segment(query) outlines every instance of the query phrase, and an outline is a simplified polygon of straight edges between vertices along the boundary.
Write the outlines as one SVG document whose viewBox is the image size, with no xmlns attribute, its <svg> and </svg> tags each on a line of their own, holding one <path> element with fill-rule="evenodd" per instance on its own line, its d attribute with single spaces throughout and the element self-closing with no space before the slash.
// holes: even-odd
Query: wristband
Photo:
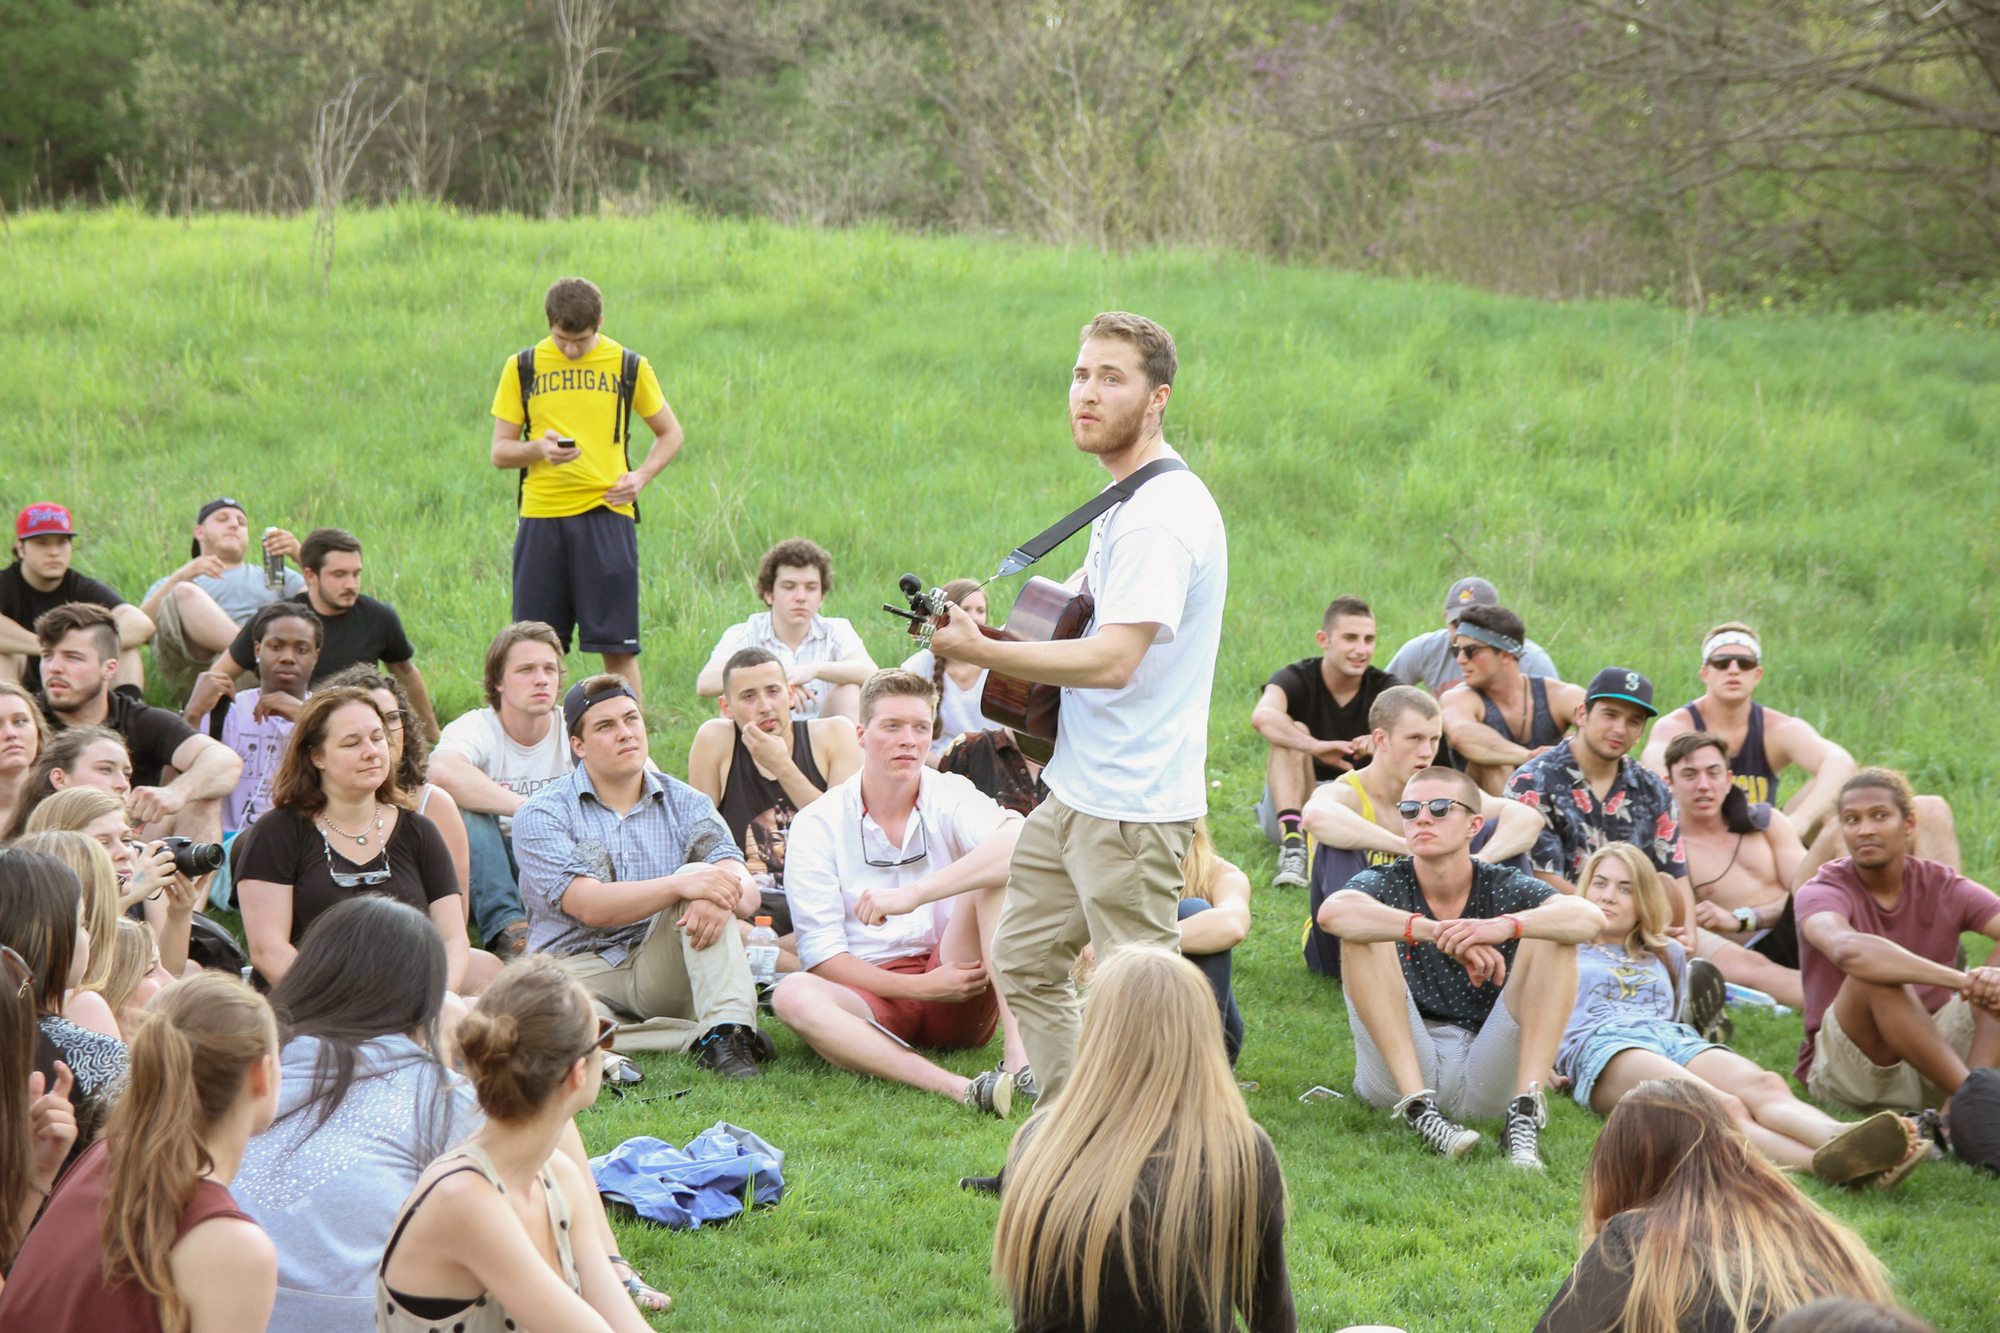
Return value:
<svg viewBox="0 0 2000 1333">
<path fill-rule="evenodd" d="M 1414 925 L 1421 917 L 1422 913 L 1411 913 L 1408 919 L 1403 933 L 1406 943 L 1412 946 L 1416 943 L 1414 936 Z"/>
<path fill-rule="evenodd" d="M 1512 939 L 1519 940 L 1523 934 L 1523 926 L 1519 918 L 1511 914 L 1502 914 L 1498 919 L 1512 921 L 1514 928 Z"/>
<path fill-rule="evenodd" d="M 1754 908 L 1744 907 L 1733 910 L 1733 914 L 1737 921 L 1737 933 L 1748 933 L 1757 927 L 1760 923 L 1760 916 Z"/>
</svg>

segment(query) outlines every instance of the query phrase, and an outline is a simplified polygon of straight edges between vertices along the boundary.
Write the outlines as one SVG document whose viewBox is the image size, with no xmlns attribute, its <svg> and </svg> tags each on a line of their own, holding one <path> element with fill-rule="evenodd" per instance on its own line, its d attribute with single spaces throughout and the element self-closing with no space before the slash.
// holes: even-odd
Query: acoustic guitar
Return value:
<svg viewBox="0 0 2000 1333">
<path fill-rule="evenodd" d="M 1061 687 L 1026 681 L 989 669 L 981 697 L 981 713 L 1012 730 L 1022 753 L 1037 763 L 1046 763 L 1053 754 L 1061 702 Z M 1074 591 L 1048 579 L 1034 575 L 1021 588 L 1003 627 L 981 626 L 982 634 L 1001 641 L 1046 642 L 1082 638 L 1094 615 L 1094 600 L 1088 593 Z M 925 591 L 922 580 L 908 573 L 898 583 L 910 607 L 908 612 L 885 602 L 883 609 L 910 622 L 910 634 L 928 648 L 932 632 L 948 620 L 943 593 L 935 588 Z"/>
</svg>

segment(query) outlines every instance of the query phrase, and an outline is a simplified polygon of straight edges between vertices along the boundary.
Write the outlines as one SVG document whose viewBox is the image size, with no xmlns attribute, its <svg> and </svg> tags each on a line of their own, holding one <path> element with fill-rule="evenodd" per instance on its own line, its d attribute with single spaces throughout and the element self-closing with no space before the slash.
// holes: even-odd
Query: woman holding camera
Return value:
<svg viewBox="0 0 2000 1333">
<path fill-rule="evenodd" d="M 450 989 L 460 990 L 469 958 L 469 945 L 453 860 L 435 823 L 401 805 L 384 714 L 367 692 L 349 687 L 317 691 L 302 708 L 272 786 L 271 808 L 240 836 L 245 841 L 237 868 L 237 890 L 253 965 L 267 982 L 275 985 L 289 968 L 305 930 L 325 910 L 352 897 L 373 893 L 399 900 L 428 915 L 445 944 Z"/>
<path fill-rule="evenodd" d="M 98 787 L 78 787 L 62 790 L 38 805 L 26 823 L 28 834 L 61 831 L 80 833 L 104 848 L 117 881 L 117 908 L 131 915 L 135 906 L 158 940 L 161 965 L 171 976 L 180 977 L 187 969 L 193 916 L 202 895 L 195 881 L 176 869 L 176 851 L 168 839 L 142 844 L 133 839 L 128 811 L 120 798 Z M 94 937 L 109 940 L 109 920 L 92 919 Z M 85 881 L 87 900 L 91 883 Z"/>
</svg>

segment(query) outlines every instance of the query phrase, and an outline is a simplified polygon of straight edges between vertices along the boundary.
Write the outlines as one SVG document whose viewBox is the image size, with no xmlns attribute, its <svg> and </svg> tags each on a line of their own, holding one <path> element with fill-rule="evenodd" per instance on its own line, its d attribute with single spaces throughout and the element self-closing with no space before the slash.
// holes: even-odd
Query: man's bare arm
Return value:
<svg viewBox="0 0 2000 1333">
<path fill-rule="evenodd" d="M 1799 921 L 1800 936 L 1829 959 L 1841 972 L 1859 980 L 1881 985 L 1937 985 L 1957 990 L 1963 988 L 1967 976 L 1955 968 L 1932 962 L 1883 937 L 1857 930 L 1848 919 L 1833 911 L 1821 911 Z M 2000 917 L 1988 927 L 2000 926 Z"/>
<path fill-rule="evenodd" d="M 492 779 L 464 755 L 443 750 L 430 757 L 429 779 L 447 793 L 462 810 L 485 814 L 511 817 L 523 802 L 523 797 Z"/>
<path fill-rule="evenodd" d="M 1475 763 L 1518 767 L 1532 757 L 1534 751 L 1514 742 L 1472 715 L 1471 710 L 1478 707 L 1479 696 L 1467 687 L 1449 691 L 1441 702 L 1444 737 L 1456 752 Z"/>
<path fill-rule="evenodd" d="M 7 617 L 0 615 L 0 653 L 38 657 L 40 653 L 40 643 L 35 635 Z"/>
<path fill-rule="evenodd" d="M 119 634 L 120 648 L 134 648 L 149 642 L 155 633 L 155 623 L 137 607 L 128 604 L 124 604 L 112 609 L 111 613 Z"/>
<path fill-rule="evenodd" d="M 1407 856 L 1409 852 L 1406 840 L 1366 818 L 1339 796 L 1339 788 L 1343 783 L 1320 786 L 1308 800 L 1301 813 L 1302 824 L 1315 839 L 1328 846 L 1345 850 L 1381 852 L 1397 856 Z"/>
<path fill-rule="evenodd" d="M 810 673 L 809 678 L 836 685 L 862 684 L 879 669 L 863 649 L 858 654 L 831 661 L 803 665 L 799 670 Z M 805 683 L 801 680 L 793 683 Z"/>
<path fill-rule="evenodd" d="M 1667 776 L 1665 753 L 1668 743 L 1673 737 L 1693 729 L 1692 721 L 1684 708 L 1676 708 L 1660 716 L 1655 722 L 1640 758 L 1641 765 L 1663 777 Z"/>
<path fill-rule="evenodd" d="M 969 892 L 1005 886 L 1014 849 L 1026 820 L 1010 811 L 1001 826 L 968 855 L 907 885 L 864 891 L 855 905 L 856 918 L 869 926 L 878 925 L 889 916 L 905 914 L 920 905 Z"/>
<path fill-rule="evenodd" d="M 736 723 L 726 718 L 713 718 L 704 722 L 697 730 L 690 747 L 688 759 L 688 783 L 719 807 L 723 788 L 722 759 L 731 752 L 736 734 Z"/>
<path fill-rule="evenodd" d="M 1856 761 L 1845 748 L 1824 738 L 1808 723 L 1797 717 L 1791 717 L 1767 735 L 1767 751 L 1774 769 L 1781 772 L 1787 764 L 1794 764 L 1813 776 L 1809 788 L 1796 793 L 1784 808 L 1786 816 L 1799 828 L 1811 827 L 1832 811 L 1841 786 L 1857 771 Z"/>
<path fill-rule="evenodd" d="M 1486 845 L 1475 855 L 1475 859 L 1501 863 L 1531 851 L 1545 823 L 1539 812 L 1514 799 L 1486 794 L 1483 798 L 1483 813 L 1494 830 Z"/>
<path fill-rule="evenodd" d="M 234 751 L 205 735 L 198 734 L 185 740 L 174 753 L 172 766 L 180 774 L 166 785 L 187 800 L 215 799 L 228 794 L 241 776 L 242 760 Z"/>
<path fill-rule="evenodd" d="M 1316 742 L 1306 727 L 1288 714 L 1289 701 L 1283 689 L 1276 685 L 1267 684 L 1251 714 L 1251 725 L 1256 732 L 1271 744 L 1279 748 L 1315 754 Z"/>
<path fill-rule="evenodd" d="M 1074 640 L 1043 642 L 1014 642 L 985 638 L 961 607 L 952 606 L 951 623 L 934 638 L 934 648 L 953 660 L 969 661 L 1017 678 L 1066 688 L 1125 689 L 1161 627 L 1154 623 L 1104 625 L 1094 634 Z"/>
</svg>

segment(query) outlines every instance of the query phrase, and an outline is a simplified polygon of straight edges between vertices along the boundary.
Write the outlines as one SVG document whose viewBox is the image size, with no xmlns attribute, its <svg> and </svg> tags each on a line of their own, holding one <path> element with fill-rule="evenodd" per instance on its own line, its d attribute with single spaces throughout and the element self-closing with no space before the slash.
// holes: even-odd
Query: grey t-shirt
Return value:
<svg viewBox="0 0 2000 1333">
<path fill-rule="evenodd" d="M 374 1333 L 374 1273 L 401 1206 L 427 1165 L 477 1130 L 484 1122 L 469 1083 L 447 1072 L 440 1090 L 438 1068 L 413 1040 L 396 1034 L 363 1044 L 357 1056 L 357 1078 L 328 1121 L 314 1132 L 320 1107 L 295 1111 L 309 1095 L 321 1043 L 315 1037 L 297 1037 L 282 1050 L 280 1113 L 271 1128 L 251 1141 L 229 1189 L 241 1207 L 270 1235 L 279 1256 L 278 1290 L 269 1333 Z"/>
<path fill-rule="evenodd" d="M 266 586 L 260 553 L 256 562 L 248 562 L 217 577 L 199 576 L 189 580 L 216 601 L 238 626 L 244 626 L 264 606 L 283 598 L 295 597 L 305 590 L 301 574 L 288 566 L 285 571 L 283 590 L 275 590 Z M 162 577 L 149 587 L 143 600 L 150 599 L 168 580 Z"/>
<path fill-rule="evenodd" d="M 1435 696 L 1463 679 L 1457 661 L 1450 651 L 1451 628 L 1441 628 L 1408 640 L 1397 651 L 1385 669 L 1402 684 L 1427 686 Z M 1561 678 L 1545 650 L 1531 639 L 1525 639 L 1519 667 L 1524 675 Z"/>
<path fill-rule="evenodd" d="M 1576 1001 L 1555 1060 L 1556 1071 L 1574 1077 L 1574 1064 L 1591 1038 L 1602 1026 L 1649 1020 L 1672 1022 L 1677 1019 L 1676 995 L 1686 993 L 1687 958 L 1681 944 L 1668 939 L 1665 946 L 1678 978 L 1678 990 L 1657 956 L 1639 946 L 1633 958 L 1620 946 L 1606 946 L 1591 942 L 1577 947 L 1578 980 Z"/>
</svg>

